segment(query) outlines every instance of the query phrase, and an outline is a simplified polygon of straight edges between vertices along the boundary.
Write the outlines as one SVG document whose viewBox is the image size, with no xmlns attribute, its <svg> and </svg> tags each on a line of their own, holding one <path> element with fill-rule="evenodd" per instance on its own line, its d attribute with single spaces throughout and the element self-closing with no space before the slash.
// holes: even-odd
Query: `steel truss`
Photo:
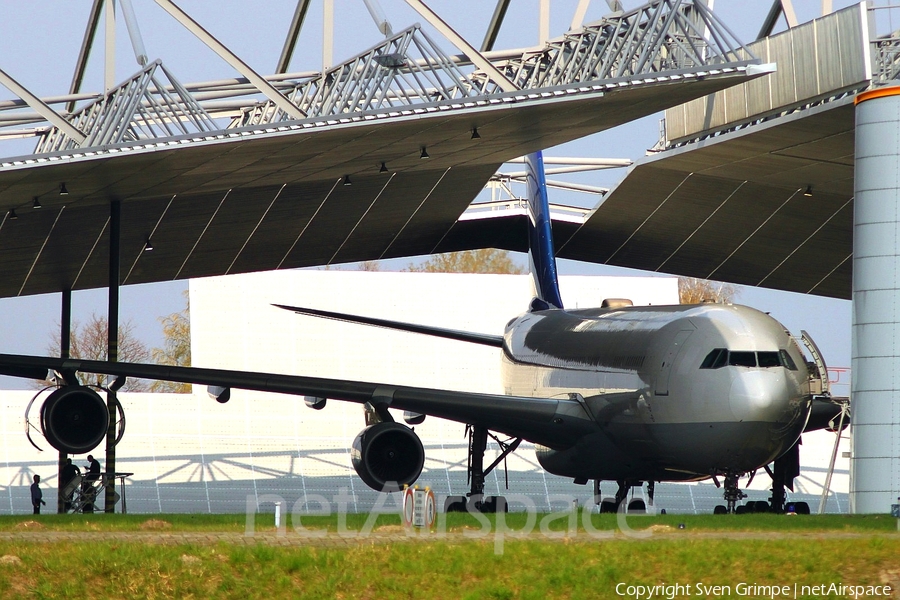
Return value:
<svg viewBox="0 0 900 600">
<path fill-rule="evenodd" d="M 495 61 L 482 70 L 472 64 L 485 64 L 485 57 L 449 57 L 417 26 L 410 27 L 356 57 L 321 74 L 294 77 L 293 82 L 279 80 L 277 87 L 249 85 L 246 78 L 215 86 L 215 100 L 200 101 L 187 90 L 203 86 L 181 86 L 159 61 L 149 64 L 130 79 L 73 114 L 64 116 L 85 138 L 81 141 L 55 125 L 47 128 L 34 153 L 39 154 L 192 136 L 241 127 L 257 128 L 276 123 L 324 124 L 338 116 L 355 120 L 396 111 L 457 109 L 522 96 L 543 97 L 611 89 L 653 81 L 676 80 L 738 71 L 758 61 L 706 7 L 702 0 L 656 0 L 641 8 L 602 19 L 548 42 L 543 49 Z M 231 119 L 226 128 L 213 119 L 225 116 Z M 293 117 L 284 110 L 295 105 L 299 110 Z M 9 124 L 34 121 L 4 119 Z M 259 101 L 260 92 L 269 97 Z M 306 115 L 299 122 L 296 114 Z"/>
<path fill-rule="evenodd" d="M 355 58 L 327 71 L 324 75 L 298 84 L 285 93 L 292 102 L 311 118 L 432 103 L 439 101 L 460 99 L 477 95 L 474 84 L 456 64 L 416 25 L 398 34 Z M 245 109 L 242 115 L 232 122 L 232 127 L 258 125 L 291 119 L 271 101 Z"/>
<path fill-rule="evenodd" d="M 872 43 L 873 49 L 873 67 L 872 80 L 875 85 L 894 84 L 900 77 L 900 36 L 900 32 L 896 32 L 890 37 L 876 40 Z"/>
<path fill-rule="evenodd" d="M 81 144 L 55 127 L 40 139 L 35 150 L 35 155 L 84 147 L 91 147 L 164 138 L 184 134 L 215 131 L 221 128 L 169 71 L 158 60 L 151 63 L 101 98 L 84 106 L 69 117 L 70 122 L 87 136 Z"/>
<path fill-rule="evenodd" d="M 503 71 L 521 89 L 554 87 L 580 82 L 611 80 L 677 73 L 684 70 L 718 66 L 730 67 L 754 57 L 702 2 L 686 0 L 662 0 L 612 18 L 606 18 L 550 41 L 544 50 L 508 62 Z"/>
<path fill-rule="evenodd" d="M 677 77 L 680 72 L 705 67 L 733 68 L 756 59 L 702 3 L 689 0 L 661 0 L 616 17 L 607 18 L 550 41 L 542 51 L 526 53 L 497 66 L 521 90 L 534 90 L 582 83 L 645 77 L 649 75 Z M 310 117 L 321 117 L 393 107 L 430 104 L 441 101 L 501 94 L 505 90 L 489 74 L 476 70 L 469 76 L 438 48 L 418 26 L 414 26 L 359 56 L 294 89 L 288 96 Z M 248 109 L 231 126 L 259 125 L 288 120 L 270 101 Z"/>
</svg>

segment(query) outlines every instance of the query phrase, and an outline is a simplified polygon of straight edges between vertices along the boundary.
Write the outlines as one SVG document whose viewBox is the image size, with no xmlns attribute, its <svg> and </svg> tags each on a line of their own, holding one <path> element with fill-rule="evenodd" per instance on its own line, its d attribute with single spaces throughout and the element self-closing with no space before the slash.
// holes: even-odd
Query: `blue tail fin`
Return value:
<svg viewBox="0 0 900 600">
<path fill-rule="evenodd" d="M 526 164 L 528 193 L 529 219 L 529 253 L 530 267 L 538 300 L 552 307 L 559 308 L 563 307 L 559 289 L 547 191 L 542 155 L 540 151 L 527 156 L 525 160 Z"/>
</svg>

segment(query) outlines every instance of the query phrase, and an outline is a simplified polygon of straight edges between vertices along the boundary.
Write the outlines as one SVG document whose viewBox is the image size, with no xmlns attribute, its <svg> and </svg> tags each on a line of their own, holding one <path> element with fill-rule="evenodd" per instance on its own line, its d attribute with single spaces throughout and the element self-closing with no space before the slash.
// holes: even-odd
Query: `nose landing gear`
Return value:
<svg viewBox="0 0 900 600">
<path fill-rule="evenodd" d="M 740 490 L 738 483 L 741 474 L 729 472 L 725 474 L 723 495 L 726 505 L 717 505 L 714 510 L 714 514 L 734 514 L 740 512 L 738 504 L 748 496 Z M 719 480 L 714 479 L 717 485 Z"/>
<path fill-rule="evenodd" d="M 730 514 L 735 513 L 738 503 L 745 498 L 747 498 L 747 494 L 743 493 L 738 486 L 739 474 L 729 473 L 725 475 L 724 489 L 725 487 L 724 496 L 726 504 L 726 512 Z"/>
</svg>

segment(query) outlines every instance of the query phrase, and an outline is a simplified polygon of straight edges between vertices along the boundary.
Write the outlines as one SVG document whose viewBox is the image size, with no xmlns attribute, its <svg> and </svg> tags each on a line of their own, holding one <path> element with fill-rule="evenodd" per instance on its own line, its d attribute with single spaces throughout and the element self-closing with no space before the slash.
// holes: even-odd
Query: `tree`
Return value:
<svg viewBox="0 0 900 600">
<path fill-rule="evenodd" d="M 104 361 L 108 359 L 108 320 L 93 313 L 84 326 L 76 322 L 72 324 L 69 357 L 78 359 Z M 133 321 L 129 320 L 119 325 L 117 338 L 118 350 L 118 360 L 125 362 L 147 362 L 151 355 L 145 344 L 135 338 Z M 77 376 L 82 385 L 103 385 L 107 376 L 100 374 L 91 374 L 78 372 Z M 149 383 L 145 380 L 129 378 L 122 390 L 128 392 L 142 392 L 149 390 Z M 50 355 L 60 356 L 60 341 L 58 337 L 53 339 L 48 348 Z"/>
<path fill-rule="evenodd" d="M 679 300 L 681 304 L 695 304 L 704 302 L 727 303 L 732 302 L 734 298 L 738 295 L 738 290 L 734 285 L 697 278 L 685 277 L 679 277 L 678 282 Z"/>
<path fill-rule="evenodd" d="M 411 263 L 405 270 L 412 272 L 477 273 L 510 274 L 524 274 L 524 269 L 513 262 L 508 251 L 488 248 L 475 250 L 455 252 L 434 255 L 422 264 L 416 265 Z"/>
<path fill-rule="evenodd" d="M 183 310 L 159 319 L 162 324 L 165 341 L 164 348 L 153 348 L 152 353 L 153 362 L 163 365 L 178 366 L 191 366 L 191 358 L 190 309 L 188 291 L 185 290 L 186 305 Z M 191 393 L 191 384 L 186 383 L 163 381 L 156 381 L 150 387 L 151 391 L 158 392 Z"/>
<path fill-rule="evenodd" d="M 360 271 L 375 272 L 380 271 L 380 265 L 378 261 L 372 260 L 359 262 L 356 269 Z"/>
</svg>

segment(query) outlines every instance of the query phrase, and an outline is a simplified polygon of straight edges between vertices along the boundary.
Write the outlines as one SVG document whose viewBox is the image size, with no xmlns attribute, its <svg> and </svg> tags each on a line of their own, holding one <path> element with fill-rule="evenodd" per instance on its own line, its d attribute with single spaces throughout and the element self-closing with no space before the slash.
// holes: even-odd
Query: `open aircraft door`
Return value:
<svg viewBox="0 0 900 600">
<path fill-rule="evenodd" d="M 680 352 L 689 336 L 693 333 L 694 329 L 683 329 L 678 331 L 672 343 L 666 352 L 657 378 L 655 395 L 660 396 L 667 396 L 669 392 L 669 383 L 672 366 L 677 359 Z"/>
</svg>

